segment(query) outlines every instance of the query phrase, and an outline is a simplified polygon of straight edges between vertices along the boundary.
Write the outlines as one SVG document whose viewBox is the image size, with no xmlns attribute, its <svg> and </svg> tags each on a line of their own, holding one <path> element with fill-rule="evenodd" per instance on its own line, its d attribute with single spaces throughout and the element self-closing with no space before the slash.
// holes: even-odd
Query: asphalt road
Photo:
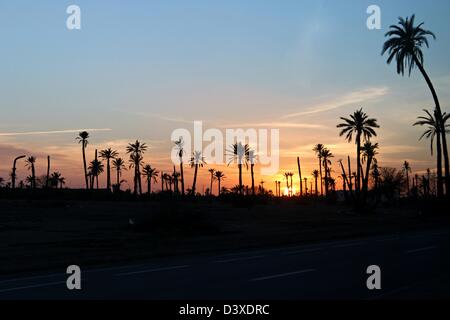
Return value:
<svg viewBox="0 0 450 320">
<path fill-rule="evenodd" d="M 419 299 L 450 298 L 450 229 L 415 233 L 387 235 L 376 237 L 345 241 L 325 242 L 312 245 L 296 246 L 273 249 L 237 252 L 224 255 L 216 255 L 185 258 L 161 259 L 141 264 L 97 269 L 82 269 L 82 291 L 69 291 L 66 286 L 67 276 L 64 269 L 59 273 L 14 277 L 0 277 L 0 300 L 11 299 L 154 299 L 158 300 L 213 299 L 354 299 Z M 378 265 L 381 269 L 381 290 L 369 291 L 366 285 L 367 277 L 366 270 L 369 265 Z"/>
</svg>

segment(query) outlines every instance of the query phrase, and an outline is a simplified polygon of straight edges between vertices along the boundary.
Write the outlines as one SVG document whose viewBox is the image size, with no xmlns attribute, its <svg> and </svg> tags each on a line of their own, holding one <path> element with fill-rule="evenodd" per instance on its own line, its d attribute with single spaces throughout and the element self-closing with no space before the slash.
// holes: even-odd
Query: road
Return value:
<svg viewBox="0 0 450 320">
<path fill-rule="evenodd" d="M 208 300 L 219 299 L 291 299 L 415 299 L 450 298 L 450 229 L 421 232 L 388 235 L 344 241 L 324 242 L 311 245 L 293 246 L 273 249 L 236 252 L 224 255 L 214 255 L 183 258 L 160 259 L 137 265 L 121 266 L 97 269 L 82 269 L 82 291 L 67 290 L 65 272 L 16 277 L 0 277 L 0 300 L 11 299 L 154 299 L 158 300 L 177 299 L 204 299 Z M 378 265 L 381 269 L 381 290 L 369 291 L 366 285 L 367 276 L 366 271 L 369 265 Z"/>
</svg>

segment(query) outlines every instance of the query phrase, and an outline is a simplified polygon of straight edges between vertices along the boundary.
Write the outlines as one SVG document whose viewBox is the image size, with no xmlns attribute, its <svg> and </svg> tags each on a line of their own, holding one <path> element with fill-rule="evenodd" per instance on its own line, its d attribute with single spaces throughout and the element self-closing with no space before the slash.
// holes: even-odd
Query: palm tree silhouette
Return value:
<svg viewBox="0 0 450 320">
<path fill-rule="evenodd" d="M 47 159 L 47 172 L 46 177 L 45 188 L 48 188 L 49 187 L 50 171 L 50 157 L 48 154 Z"/>
<path fill-rule="evenodd" d="M 314 170 L 312 173 L 313 178 L 314 176 L 315 182 L 315 195 L 318 196 L 318 179 L 320 176 L 320 172 L 318 170 Z"/>
<path fill-rule="evenodd" d="M 60 176 L 58 180 L 60 185 L 60 189 L 63 189 L 63 187 L 66 183 L 66 181 L 65 177 Z"/>
<path fill-rule="evenodd" d="M 54 188 L 58 188 L 60 181 L 61 177 L 62 177 L 61 173 L 57 172 L 53 172 L 50 179 L 52 187 Z"/>
<path fill-rule="evenodd" d="M 439 122 L 439 117 L 436 109 L 433 116 L 430 111 L 426 110 L 422 110 L 426 113 L 426 116 L 420 116 L 414 126 L 418 125 L 427 127 L 425 131 L 422 135 L 419 140 L 421 140 L 425 137 L 431 140 L 431 153 L 433 156 L 433 150 L 434 140 L 436 137 L 437 155 L 437 173 L 438 177 L 437 186 L 437 193 L 438 197 L 442 197 L 444 192 L 442 182 L 443 182 L 442 171 L 442 160 L 441 129 L 442 127 Z M 444 130 L 448 133 L 448 129 L 449 125 L 445 124 L 450 116 L 450 114 L 443 113 L 442 117 L 442 121 L 444 125 Z"/>
<path fill-rule="evenodd" d="M 26 161 L 26 165 L 31 172 L 31 189 L 35 189 L 36 187 L 36 180 L 35 169 L 36 157 L 32 156 L 29 156 Z"/>
<path fill-rule="evenodd" d="M 130 154 L 130 161 L 131 163 L 130 168 L 134 167 L 134 193 L 137 194 L 139 189 L 139 194 L 142 194 L 142 190 L 141 177 L 140 169 L 143 158 L 143 155 L 146 151 L 148 147 L 145 143 L 142 143 L 136 139 L 136 143 L 129 143 L 126 149 L 127 154 Z"/>
<path fill-rule="evenodd" d="M 317 144 L 314 148 L 313 150 L 318 158 L 319 162 L 320 179 L 320 183 L 321 195 L 323 195 L 323 183 L 322 164 L 322 152 L 325 147 L 323 144 Z"/>
<path fill-rule="evenodd" d="M 152 193 L 152 189 L 151 182 L 153 179 L 154 183 L 157 183 L 158 172 L 153 168 L 148 164 L 143 167 L 143 173 L 142 173 L 146 179 L 147 183 L 147 194 L 149 195 Z"/>
<path fill-rule="evenodd" d="M 289 184 L 290 172 L 286 172 L 285 174 L 284 172 L 284 177 L 286 180 L 286 185 L 288 196 L 290 195 L 290 186 Z"/>
<path fill-rule="evenodd" d="M 410 184 L 409 173 L 413 172 L 408 161 L 405 161 L 403 165 L 402 169 L 405 174 L 406 178 L 407 190 L 408 196 L 410 192 Z"/>
<path fill-rule="evenodd" d="M 84 173 L 85 177 L 86 189 L 89 189 L 88 177 L 86 159 L 85 150 L 88 144 L 89 134 L 89 133 L 85 131 L 81 131 L 83 132 L 80 132 L 78 137 L 76 138 L 82 146 L 82 153 L 83 161 Z"/>
<path fill-rule="evenodd" d="M 353 134 L 357 135 L 356 136 L 355 140 L 357 147 L 357 175 L 356 179 L 355 188 L 357 191 L 361 191 L 361 138 L 363 138 L 365 142 L 370 141 L 371 136 L 378 136 L 373 128 L 379 128 L 379 126 L 376 119 L 370 118 L 367 115 L 362 109 L 358 110 L 351 115 L 350 114 L 350 119 L 342 117 L 341 118 L 345 123 L 338 124 L 337 127 L 342 129 L 340 133 L 340 137 L 346 135 L 346 139 L 349 143 L 352 142 Z"/>
<path fill-rule="evenodd" d="M 122 170 L 126 170 L 125 163 L 125 161 L 121 158 L 114 158 L 112 162 L 113 167 L 116 169 L 117 179 L 117 191 L 120 191 L 121 180 L 120 180 L 122 172 Z"/>
<path fill-rule="evenodd" d="M 181 193 L 184 197 L 185 192 L 184 173 L 183 163 L 184 147 L 184 142 L 181 136 L 180 139 L 174 142 L 177 148 L 178 152 L 178 156 L 180 160 L 180 165 L 181 185 Z"/>
<path fill-rule="evenodd" d="M 448 196 L 450 196 L 450 175 L 449 160 L 447 146 L 445 125 L 443 119 L 444 116 L 441 109 L 439 100 L 433 84 L 424 67 L 424 55 L 422 51 L 423 46 L 429 47 L 428 37 L 436 38 L 435 34 L 428 30 L 422 28 L 425 23 L 415 24 L 415 14 L 410 17 L 400 18 L 398 24 L 390 26 L 390 31 L 386 33 L 385 37 L 390 37 L 383 45 L 382 56 L 387 52 L 389 56 L 387 62 L 389 64 L 395 59 L 397 66 L 397 73 L 404 76 L 405 68 L 408 69 L 410 75 L 413 69 L 417 66 L 425 80 L 431 92 L 435 104 L 437 124 L 441 127 L 439 133 L 441 135 L 444 159 L 445 163 L 445 182 Z"/>
<path fill-rule="evenodd" d="M 325 193 L 326 197 L 328 195 L 329 187 L 329 182 L 330 176 L 329 167 L 331 164 L 331 160 L 329 160 L 335 156 L 326 148 L 323 148 L 321 154 L 322 164 L 324 168 L 325 174 L 324 180 L 325 188 Z"/>
<path fill-rule="evenodd" d="M 290 195 L 292 198 L 293 194 L 293 179 L 294 173 L 290 172 L 289 171 L 290 183 Z"/>
<path fill-rule="evenodd" d="M 375 158 L 378 153 L 377 151 L 379 147 L 378 143 L 373 144 L 369 141 L 365 143 L 361 149 L 362 153 L 362 162 L 367 164 L 366 165 L 366 172 L 364 177 L 363 178 L 363 189 L 364 193 L 368 193 L 368 187 L 370 171 L 371 166 L 373 162 L 377 162 L 376 158 Z"/>
<path fill-rule="evenodd" d="M 191 194 L 195 196 L 196 194 L 196 186 L 198 170 L 199 167 L 203 167 L 204 163 L 205 165 L 206 163 L 202 154 L 200 151 L 195 151 L 192 156 L 190 162 L 191 168 L 194 168 L 194 174 L 193 183 L 191 191 Z"/>
<path fill-rule="evenodd" d="M 214 177 L 215 179 L 215 174 L 216 170 L 212 168 L 207 171 L 210 173 L 210 195 L 212 195 L 213 191 L 212 192 Z"/>
<path fill-rule="evenodd" d="M 179 182 L 181 175 L 181 173 L 176 171 L 176 169 L 174 165 L 174 170 L 172 174 L 172 178 L 174 185 L 174 192 L 178 194 L 179 194 Z"/>
<path fill-rule="evenodd" d="M 111 159 L 115 159 L 118 155 L 118 152 L 109 148 L 107 149 L 101 150 L 99 154 L 101 158 L 107 162 L 106 172 L 107 174 L 107 188 L 110 192 L 111 188 L 111 184 L 110 167 L 110 163 Z"/>
<path fill-rule="evenodd" d="M 90 164 L 88 168 L 90 172 L 91 176 L 91 188 L 93 188 L 93 182 L 95 178 L 96 184 L 96 188 L 99 189 L 99 176 L 104 170 L 104 166 L 101 161 L 100 161 L 96 158 L 90 162 Z"/>
<path fill-rule="evenodd" d="M 222 195 L 221 194 L 221 181 L 226 178 L 225 174 L 221 171 L 216 171 L 214 175 L 218 182 L 218 196 Z"/>
<path fill-rule="evenodd" d="M 256 156 L 254 150 L 249 149 L 248 156 L 248 160 L 250 164 L 251 172 L 251 184 L 252 194 L 253 196 L 255 195 L 255 191 L 254 174 L 254 168 L 256 161 Z"/>
<path fill-rule="evenodd" d="M 239 173 L 239 185 L 240 189 L 239 194 L 243 193 L 242 168 L 244 164 L 248 170 L 248 164 L 250 148 L 248 144 L 243 144 L 240 142 L 232 145 L 230 150 L 228 152 L 230 159 L 228 163 L 228 167 L 232 162 L 237 162 Z"/>
</svg>

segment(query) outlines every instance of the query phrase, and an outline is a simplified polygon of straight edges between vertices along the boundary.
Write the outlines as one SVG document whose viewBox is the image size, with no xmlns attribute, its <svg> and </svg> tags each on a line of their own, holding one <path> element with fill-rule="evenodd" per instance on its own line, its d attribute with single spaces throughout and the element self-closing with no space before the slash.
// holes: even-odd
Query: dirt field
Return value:
<svg viewBox="0 0 450 320">
<path fill-rule="evenodd" d="M 0 208 L 0 274 L 12 274 L 22 272 L 63 268 L 71 264 L 94 265 L 117 263 L 128 263 L 154 257 L 198 253 L 218 253 L 239 249 L 294 244 L 341 238 L 348 238 L 389 232 L 431 228 L 450 224 L 450 218 L 422 215 L 414 205 L 409 208 L 382 208 L 371 214 L 356 215 L 346 206 L 315 203 L 299 204 L 294 201 L 288 203 L 257 205 L 246 208 L 237 208 L 229 204 L 205 201 L 193 203 L 172 201 L 168 203 L 148 202 L 123 202 L 11 201 L 1 200 Z"/>
</svg>

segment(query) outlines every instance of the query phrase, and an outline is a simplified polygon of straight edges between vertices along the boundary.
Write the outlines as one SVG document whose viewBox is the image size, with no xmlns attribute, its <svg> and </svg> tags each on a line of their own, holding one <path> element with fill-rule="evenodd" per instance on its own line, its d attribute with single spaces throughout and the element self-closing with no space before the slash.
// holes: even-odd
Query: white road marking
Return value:
<svg viewBox="0 0 450 320">
<path fill-rule="evenodd" d="M 292 255 L 306 253 L 310 253 L 322 251 L 324 249 L 318 248 L 316 249 L 308 249 L 293 251 L 282 253 L 285 255 Z"/>
<path fill-rule="evenodd" d="M 66 281 L 61 281 L 57 282 L 52 282 L 40 284 L 33 285 L 27 286 L 17 287 L 4 289 L 0 289 L 0 293 L 8 292 L 13 291 L 23 290 L 35 288 L 45 287 L 57 285 L 62 284 L 66 284 Z"/>
<path fill-rule="evenodd" d="M 255 256 L 239 258 L 236 258 L 224 260 L 219 260 L 213 262 L 215 263 L 225 263 L 234 262 L 250 260 L 263 258 L 265 257 L 261 255 L 259 256 Z"/>
<path fill-rule="evenodd" d="M 115 275 L 116 276 L 125 276 L 138 274 L 151 273 L 155 272 L 168 271 L 182 269 L 187 268 L 190 266 L 188 265 L 183 265 L 181 266 L 177 266 L 169 267 L 159 268 L 144 270 L 137 271 L 124 273 L 120 273 Z"/>
<path fill-rule="evenodd" d="M 285 277 L 301 274 L 317 271 L 314 269 L 306 269 L 304 270 L 303 270 L 292 272 L 287 273 L 279 274 L 268 276 L 252 279 L 249 281 L 261 281 L 268 280 Z"/>
<path fill-rule="evenodd" d="M 420 252 L 425 251 L 432 250 L 438 248 L 435 246 L 431 246 L 429 247 L 421 248 L 407 251 L 404 253 L 408 254 Z"/>
</svg>

